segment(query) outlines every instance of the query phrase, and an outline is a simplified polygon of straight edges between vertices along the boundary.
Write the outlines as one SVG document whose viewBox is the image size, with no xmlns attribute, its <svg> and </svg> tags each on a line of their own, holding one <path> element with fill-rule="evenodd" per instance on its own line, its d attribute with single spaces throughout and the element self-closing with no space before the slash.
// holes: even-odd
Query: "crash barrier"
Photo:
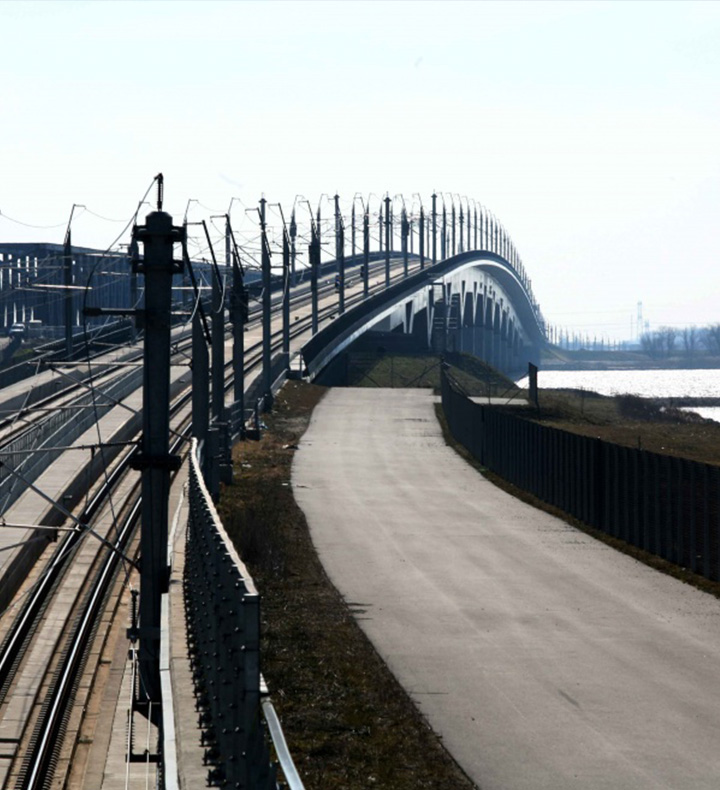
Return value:
<svg viewBox="0 0 720 790">
<path fill-rule="evenodd" d="M 189 515 L 184 580 L 189 651 L 208 773 L 208 786 L 269 790 L 278 788 L 277 767 L 270 759 L 268 735 L 263 722 L 263 707 L 268 707 L 261 687 L 260 660 L 260 628 L 259 595 L 250 576 L 225 531 L 203 480 L 197 455 L 197 444 L 194 439 L 190 458 L 188 495 Z M 287 783 L 294 790 L 302 790 L 302 783 L 291 779 L 296 773 L 280 731 L 275 747 Z M 277 723 L 271 704 L 268 709 L 273 729 Z"/>
<path fill-rule="evenodd" d="M 458 384 L 443 369 L 441 377 L 443 410 L 451 433 L 484 467 L 549 504 L 610 535 L 714 581 L 720 580 L 720 467 L 624 446 L 546 426 L 491 406 L 475 403 L 462 392 Z"/>
</svg>

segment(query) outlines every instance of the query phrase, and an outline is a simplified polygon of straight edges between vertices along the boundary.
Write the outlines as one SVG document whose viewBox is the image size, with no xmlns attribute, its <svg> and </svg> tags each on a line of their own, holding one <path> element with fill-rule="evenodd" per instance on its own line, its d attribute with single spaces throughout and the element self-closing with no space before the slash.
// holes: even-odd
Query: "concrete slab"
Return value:
<svg viewBox="0 0 720 790">
<path fill-rule="evenodd" d="M 296 498 L 306 513 L 319 554 L 334 583 L 350 602 L 363 604 L 362 627 L 458 761 L 483 790 L 694 788 L 716 788 L 720 774 L 720 689 L 715 662 L 720 648 L 720 601 L 658 573 L 494 487 L 444 444 L 433 410 L 433 396 L 422 390 L 334 389 L 321 402 L 294 458 L 293 483 Z"/>
</svg>

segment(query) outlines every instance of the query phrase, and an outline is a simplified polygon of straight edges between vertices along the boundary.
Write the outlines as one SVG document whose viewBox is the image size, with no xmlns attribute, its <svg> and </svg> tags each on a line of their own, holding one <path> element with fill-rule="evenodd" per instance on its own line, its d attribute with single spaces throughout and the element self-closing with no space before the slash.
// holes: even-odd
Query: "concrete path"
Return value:
<svg viewBox="0 0 720 790">
<path fill-rule="evenodd" d="M 306 514 L 323 563 L 339 590 L 363 611 L 359 623 L 460 764 L 483 790 L 626 789 L 717 790 L 720 780 L 720 602 L 608 548 L 558 520 L 501 492 L 444 445 L 435 416 L 433 396 L 420 390 L 334 389 L 321 402 L 296 455 L 292 473 L 295 496 Z"/>
</svg>

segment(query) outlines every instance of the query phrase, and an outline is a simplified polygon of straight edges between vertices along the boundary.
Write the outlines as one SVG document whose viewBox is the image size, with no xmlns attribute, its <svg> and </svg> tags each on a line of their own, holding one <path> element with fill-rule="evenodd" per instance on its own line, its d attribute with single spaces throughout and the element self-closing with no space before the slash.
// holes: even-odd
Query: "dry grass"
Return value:
<svg viewBox="0 0 720 790">
<path fill-rule="evenodd" d="M 251 571 L 262 596 L 262 667 L 294 758 L 308 790 L 325 788 L 381 788 L 415 790 L 422 788 L 470 788 L 475 787 L 452 760 L 404 690 L 398 684 L 359 627 L 351 609 L 329 581 L 312 546 L 304 516 L 295 503 L 289 483 L 292 456 L 323 388 L 289 381 L 277 397 L 273 413 L 265 416 L 267 427 L 260 442 L 243 442 L 235 448 L 236 483 L 223 491 L 220 508 L 224 524 Z"/>
<path fill-rule="evenodd" d="M 653 401 L 632 395 L 602 396 L 592 392 L 573 390 L 540 390 L 540 412 L 526 411 L 524 415 L 551 426 L 626 446 L 713 464 L 720 464 L 720 423 L 705 419 L 692 412 L 657 405 Z"/>
</svg>

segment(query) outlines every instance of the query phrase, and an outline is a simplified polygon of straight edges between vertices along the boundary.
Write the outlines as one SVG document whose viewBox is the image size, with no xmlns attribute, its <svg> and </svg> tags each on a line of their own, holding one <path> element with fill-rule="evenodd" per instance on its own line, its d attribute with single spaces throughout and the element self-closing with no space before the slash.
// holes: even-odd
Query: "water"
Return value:
<svg viewBox="0 0 720 790">
<path fill-rule="evenodd" d="M 543 388 L 565 388 L 584 389 L 597 392 L 604 395 L 633 394 L 644 397 L 720 397 L 720 369 L 674 370 L 601 370 L 593 371 L 539 370 L 538 375 L 538 387 Z M 704 417 L 720 421 L 720 407 L 691 407 L 693 411 Z M 526 377 L 517 383 L 522 387 L 526 387 L 529 379 Z"/>
</svg>

